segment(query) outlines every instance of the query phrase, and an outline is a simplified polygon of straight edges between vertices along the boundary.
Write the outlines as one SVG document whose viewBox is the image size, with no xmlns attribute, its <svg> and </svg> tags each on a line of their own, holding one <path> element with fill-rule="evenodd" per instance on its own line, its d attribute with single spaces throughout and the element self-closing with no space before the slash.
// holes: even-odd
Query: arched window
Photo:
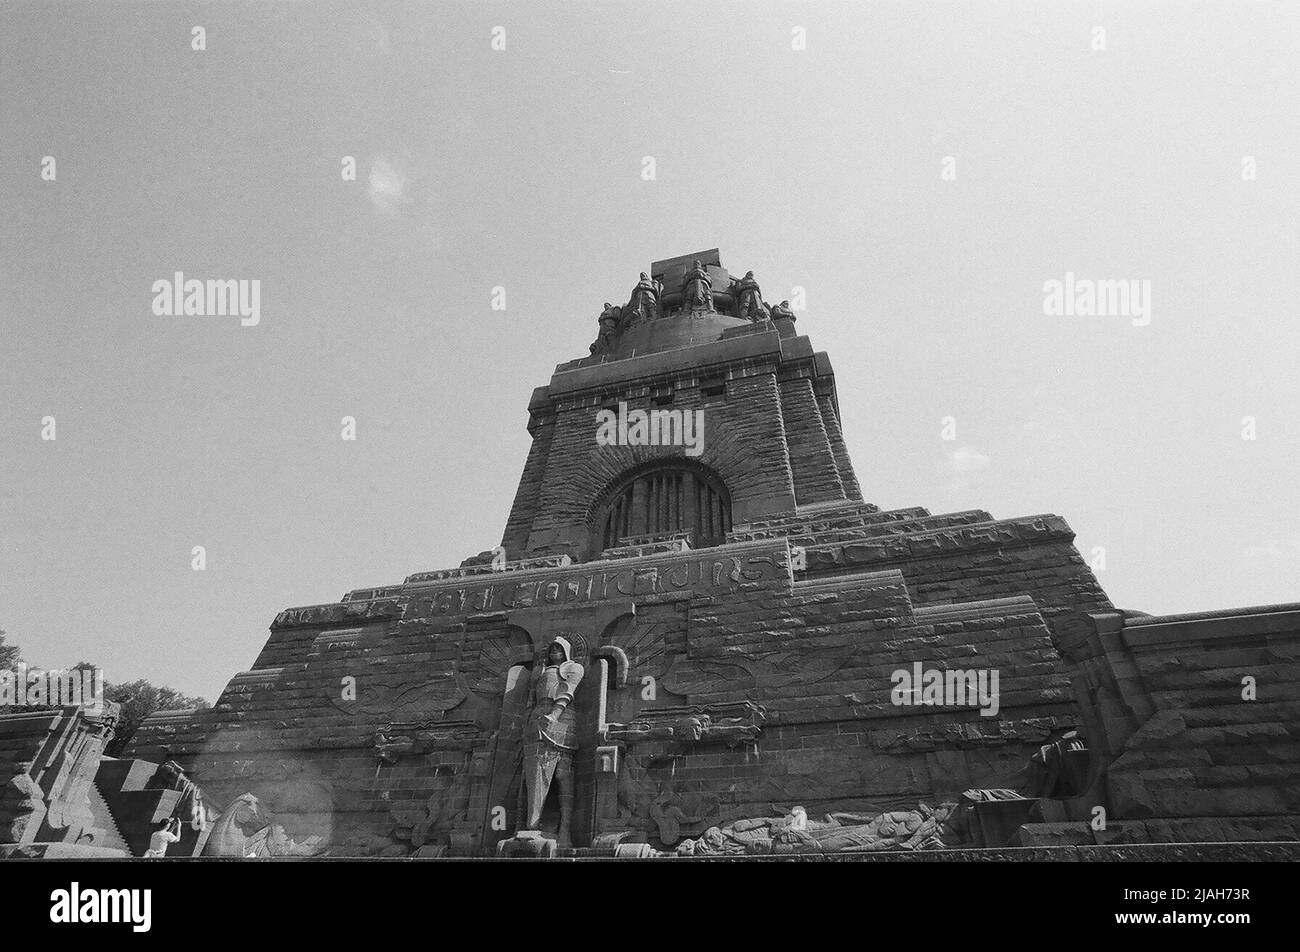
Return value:
<svg viewBox="0 0 1300 952">
<path fill-rule="evenodd" d="M 692 548 L 721 544 L 731 527 L 731 503 L 726 487 L 715 474 L 701 466 L 675 462 L 659 464 L 625 475 L 602 495 L 603 503 L 597 510 L 593 526 L 593 548 L 597 551 L 625 544 L 623 540 L 685 532 L 690 532 Z"/>
</svg>

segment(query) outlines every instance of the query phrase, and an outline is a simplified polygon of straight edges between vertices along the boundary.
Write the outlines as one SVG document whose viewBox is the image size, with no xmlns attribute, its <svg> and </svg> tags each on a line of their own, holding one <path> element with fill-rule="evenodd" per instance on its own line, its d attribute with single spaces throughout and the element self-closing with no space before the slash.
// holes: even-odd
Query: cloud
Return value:
<svg viewBox="0 0 1300 952">
<path fill-rule="evenodd" d="M 987 468 L 991 462 L 989 457 L 980 453 L 971 447 L 961 447 L 948 454 L 948 465 L 952 472 L 960 474 L 974 472 Z"/>
<path fill-rule="evenodd" d="M 388 214 L 395 214 L 407 200 L 405 196 L 405 183 L 400 173 L 381 157 L 373 160 L 370 170 L 368 184 L 369 195 L 376 208 Z"/>
<path fill-rule="evenodd" d="M 1275 562 L 1281 565 L 1294 566 L 1300 559 L 1300 538 L 1269 538 L 1260 540 L 1242 547 L 1241 553 L 1246 560 L 1254 562 Z"/>
</svg>

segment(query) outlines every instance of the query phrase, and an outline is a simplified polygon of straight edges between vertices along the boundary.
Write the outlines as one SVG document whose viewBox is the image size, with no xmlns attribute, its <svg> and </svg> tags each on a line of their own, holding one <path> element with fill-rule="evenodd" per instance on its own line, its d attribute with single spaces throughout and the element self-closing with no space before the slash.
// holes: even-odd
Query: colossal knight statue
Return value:
<svg viewBox="0 0 1300 952">
<path fill-rule="evenodd" d="M 597 340 L 591 344 L 589 350 L 594 355 L 604 354 L 611 350 L 618 331 L 618 327 L 621 317 L 621 309 L 616 305 L 606 302 L 598 320 L 600 329 Z"/>
<path fill-rule="evenodd" d="M 746 273 L 744 277 L 737 282 L 734 289 L 738 306 L 739 316 L 750 319 L 756 323 L 770 317 L 769 310 L 762 300 L 759 286 L 752 270 Z"/>
<path fill-rule="evenodd" d="M 577 713 L 573 707 L 574 695 L 584 675 L 584 667 L 572 659 L 573 650 L 569 640 L 557 635 L 547 649 L 546 664 L 533 672 L 531 683 L 532 721 L 527 725 L 523 756 L 524 781 L 526 792 L 525 830 L 535 831 L 539 829 L 546 800 L 553 783 L 558 787 L 559 824 L 555 839 L 558 847 L 570 846 L 570 832 L 574 801 L 574 783 L 573 760 L 577 745 Z"/>
<path fill-rule="evenodd" d="M 790 306 L 789 300 L 783 300 L 778 304 L 771 307 L 770 315 L 773 320 L 784 319 L 789 320 L 792 322 L 796 320 L 795 314 Z"/>
<path fill-rule="evenodd" d="M 632 291 L 632 295 L 628 306 L 628 312 L 640 319 L 647 319 L 657 316 L 659 298 L 662 291 L 661 283 L 650 278 L 646 272 L 641 272 L 639 281 Z"/>
<path fill-rule="evenodd" d="M 712 285 L 712 280 L 706 269 L 699 260 L 694 260 L 691 268 L 684 276 L 682 285 L 683 305 L 687 310 L 713 310 Z"/>
</svg>

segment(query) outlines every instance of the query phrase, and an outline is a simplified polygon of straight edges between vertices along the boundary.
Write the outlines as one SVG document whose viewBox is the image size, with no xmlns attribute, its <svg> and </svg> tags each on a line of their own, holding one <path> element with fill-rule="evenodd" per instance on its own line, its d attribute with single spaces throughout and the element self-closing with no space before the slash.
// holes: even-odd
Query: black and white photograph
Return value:
<svg viewBox="0 0 1300 952">
<path fill-rule="evenodd" d="M 331 939 L 339 916 L 369 931 L 428 916 L 447 924 L 542 919 L 562 934 L 725 918 L 743 925 L 861 906 L 877 940 L 921 942 L 921 924 L 954 903 L 1002 942 L 1119 936 L 1235 943 L 1282 919 L 1278 875 L 1300 855 L 1300 6 L 1260 0 L 725 0 L 264 0 L 17 0 L 0 5 L 0 890 L 7 919 L 56 937 Z"/>
</svg>

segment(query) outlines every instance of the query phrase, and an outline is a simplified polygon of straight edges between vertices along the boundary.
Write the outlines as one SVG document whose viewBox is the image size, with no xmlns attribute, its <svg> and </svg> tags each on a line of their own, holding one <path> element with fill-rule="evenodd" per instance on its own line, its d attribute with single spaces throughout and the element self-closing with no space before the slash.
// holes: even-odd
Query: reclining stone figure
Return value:
<svg viewBox="0 0 1300 952">
<path fill-rule="evenodd" d="M 866 814 L 834 813 L 819 821 L 809 820 L 803 807 L 795 807 L 788 816 L 738 820 L 708 830 L 698 839 L 685 841 L 677 846 L 676 854 L 684 856 L 856 852 L 935 849 L 944 848 L 943 832 L 945 824 L 952 812 L 953 804 L 944 804 L 936 810 L 921 803 L 916 810 Z"/>
</svg>

